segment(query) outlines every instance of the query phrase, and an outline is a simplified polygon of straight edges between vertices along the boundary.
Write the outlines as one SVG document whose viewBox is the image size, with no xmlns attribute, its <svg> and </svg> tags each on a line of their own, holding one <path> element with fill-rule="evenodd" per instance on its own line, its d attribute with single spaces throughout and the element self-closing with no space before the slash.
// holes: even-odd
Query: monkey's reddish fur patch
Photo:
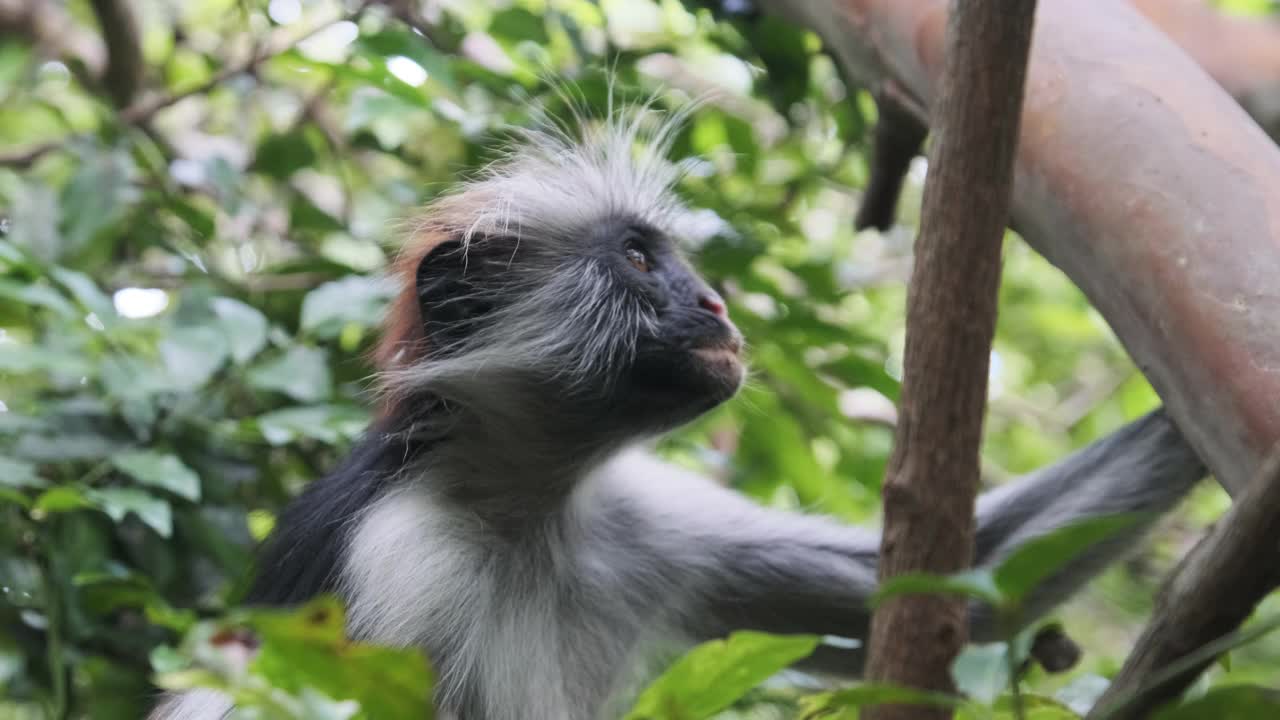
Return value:
<svg viewBox="0 0 1280 720">
<path fill-rule="evenodd" d="M 381 338 L 373 353 L 374 365 L 383 371 L 404 368 L 425 359 L 428 350 L 424 330 L 424 323 L 417 294 L 416 275 L 419 265 L 428 254 L 447 239 L 449 235 L 441 228 L 421 228 L 413 233 L 393 264 L 391 274 L 400 284 L 400 291 L 392 301 L 388 309 Z"/>
</svg>

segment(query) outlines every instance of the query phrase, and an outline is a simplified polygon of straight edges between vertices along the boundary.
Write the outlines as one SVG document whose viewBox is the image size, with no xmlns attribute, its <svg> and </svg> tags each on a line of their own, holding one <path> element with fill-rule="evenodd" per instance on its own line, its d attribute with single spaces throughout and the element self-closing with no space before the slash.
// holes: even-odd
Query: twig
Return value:
<svg viewBox="0 0 1280 720">
<path fill-rule="evenodd" d="M 208 92 L 231 78 L 254 70 L 264 62 L 293 48 L 336 23 L 358 17 L 371 2 L 366 1 L 354 12 L 339 18 L 331 19 L 318 24 L 300 34 L 295 34 L 287 30 L 278 30 L 252 51 L 248 57 L 224 67 L 207 81 L 182 91 L 157 95 L 137 101 L 120 112 L 120 120 L 127 124 L 135 124 L 145 121 L 160 111 L 190 97 Z"/>
<path fill-rule="evenodd" d="M 284 30 L 277 31 L 260 44 L 244 59 L 227 65 L 205 82 L 181 91 L 151 95 L 134 101 L 119 112 L 117 116 L 120 122 L 126 125 L 145 125 L 160 111 L 190 97 L 206 93 L 232 78 L 255 69 L 264 62 L 295 47 L 299 44 L 338 22 L 357 19 L 374 1 L 366 0 L 356 10 L 344 16 L 322 22 L 299 34 Z M 47 153 L 64 147 L 85 134 L 73 134 L 60 139 L 5 153 L 0 153 L 0 166 L 27 168 Z"/>
</svg>

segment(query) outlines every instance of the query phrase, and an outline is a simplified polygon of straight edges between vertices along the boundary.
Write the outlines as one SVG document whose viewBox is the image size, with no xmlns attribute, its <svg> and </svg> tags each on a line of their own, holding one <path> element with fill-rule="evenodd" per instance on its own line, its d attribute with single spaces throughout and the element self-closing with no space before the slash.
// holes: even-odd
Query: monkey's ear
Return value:
<svg viewBox="0 0 1280 720">
<path fill-rule="evenodd" d="M 476 327 L 477 321 L 492 310 L 493 299 L 484 286 L 483 279 L 488 269 L 483 252 L 478 252 L 474 241 L 468 247 L 460 240 L 451 240 L 436 246 L 419 262 L 415 278 L 419 307 L 428 341 L 440 349 L 466 337 Z"/>
</svg>

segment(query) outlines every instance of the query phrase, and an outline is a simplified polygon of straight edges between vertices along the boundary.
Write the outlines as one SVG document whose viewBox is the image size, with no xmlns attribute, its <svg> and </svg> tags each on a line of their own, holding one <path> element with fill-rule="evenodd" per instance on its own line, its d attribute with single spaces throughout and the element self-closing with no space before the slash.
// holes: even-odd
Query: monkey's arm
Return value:
<svg viewBox="0 0 1280 720">
<path fill-rule="evenodd" d="M 865 640 L 869 619 L 867 597 L 874 591 L 879 534 L 845 526 L 826 519 L 761 508 L 725 489 L 675 470 L 676 475 L 649 485 L 646 496 L 668 495 L 661 508 L 648 513 L 665 545 L 654 549 L 671 560 L 676 583 L 695 590 L 687 627 L 699 639 L 714 637 L 735 629 L 754 629 L 782 633 L 819 633 Z M 1100 515 L 1136 511 L 1147 515 L 1140 523 L 1095 546 L 1057 572 L 1032 593 L 1025 607 L 1026 621 L 1041 616 L 1085 584 L 1097 572 L 1124 553 L 1161 513 L 1171 508 L 1205 473 L 1203 465 L 1163 412 L 1156 412 L 1050 466 L 985 494 L 978 499 L 976 565 L 991 566 L 1029 540 L 1067 524 Z M 861 649 L 839 651 L 825 646 L 808 664 L 830 672 L 861 671 Z M 972 635 L 975 640 L 991 639 L 996 632 L 989 613 L 975 606 Z M 657 477 L 653 467 L 645 475 Z"/>
</svg>

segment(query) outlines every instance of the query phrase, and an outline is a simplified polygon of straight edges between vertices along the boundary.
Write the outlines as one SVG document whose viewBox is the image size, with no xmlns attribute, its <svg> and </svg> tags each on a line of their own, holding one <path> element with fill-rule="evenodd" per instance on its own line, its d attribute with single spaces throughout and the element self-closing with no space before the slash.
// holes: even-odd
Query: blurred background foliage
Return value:
<svg viewBox="0 0 1280 720">
<path fill-rule="evenodd" d="M 771 504 L 874 523 L 881 477 L 890 447 L 903 337 L 903 310 L 924 162 L 912 168 L 898 227 L 887 233 L 852 231 L 876 109 L 867 94 L 846 85 L 815 37 L 731 1 L 713 9 L 675 0 L 453 0 L 356 4 L 325 0 L 134 0 L 145 90 L 123 108 L 112 105 L 81 57 L 58 55 L 68 47 L 102 45 L 89 2 L 46 0 L 62 19 L 52 39 L 5 33 L 0 43 L 0 597 L 0 717 L 138 718 L 151 699 L 157 672 L 172 686 L 214 683 L 271 717 L 409 717 L 428 670 L 407 654 L 341 643 L 340 608 L 321 603 L 300 616 L 247 615 L 237 605 L 255 545 L 286 501 L 337 461 L 368 421 L 372 384 L 366 355 L 390 291 L 381 273 L 395 253 L 399 223 L 454 182 L 494 158 L 509 128 L 565 109 L 564 91 L 603 114 L 611 71 L 618 96 L 672 110 L 704 97 L 672 152 L 688 171 L 679 191 L 720 231 L 690 253 L 727 298 L 751 345 L 752 383 L 736 401 L 664 442 L 663 451 Z M 1043 465 L 1152 408 L 1159 401 L 1099 316 L 1061 274 L 1009 235 L 983 462 L 991 483 Z M 1062 611 L 1068 629 L 1089 651 L 1080 669 L 1065 679 L 1032 674 L 1030 684 L 1047 693 L 1115 669 L 1149 605 L 1154 583 L 1228 501 L 1207 483 L 1150 545 Z M 1205 683 L 1274 679 L 1280 648 L 1261 644 L 1242 651 Z M 793 696 L 766 687 L 737 706 L 760 717 L 790 716 Z M 253 649 L 264 638 L 275 654 L 248 675 L 227 648 Z M 1238 9 L 1266 11 L 1271 3 L 1235 3 Z"/>
</svg>

